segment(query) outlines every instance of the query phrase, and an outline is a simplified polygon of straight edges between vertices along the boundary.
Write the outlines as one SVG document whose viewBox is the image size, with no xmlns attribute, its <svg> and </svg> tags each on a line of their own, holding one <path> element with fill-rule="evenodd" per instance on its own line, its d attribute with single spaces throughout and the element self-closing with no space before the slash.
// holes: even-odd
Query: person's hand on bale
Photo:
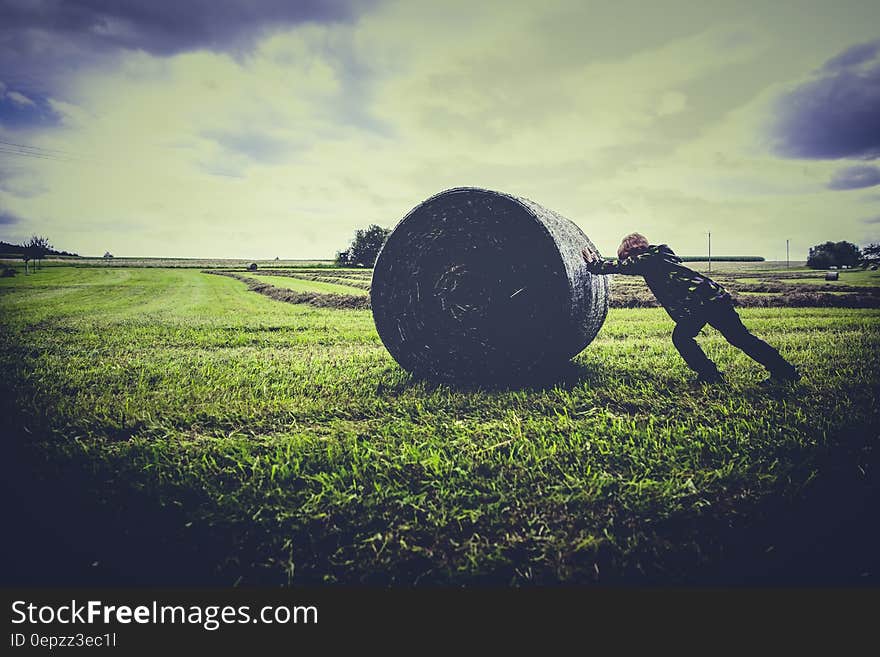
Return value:
<svg viewBox="0 0 880 657">
<path fill-rule="evenodd" d="M 587 264 L 591 264 L 597 261 L 597 257 L 595 253 L 588 247 L 583 247 L 581 253 L 584 260 Z"/>
</svg>

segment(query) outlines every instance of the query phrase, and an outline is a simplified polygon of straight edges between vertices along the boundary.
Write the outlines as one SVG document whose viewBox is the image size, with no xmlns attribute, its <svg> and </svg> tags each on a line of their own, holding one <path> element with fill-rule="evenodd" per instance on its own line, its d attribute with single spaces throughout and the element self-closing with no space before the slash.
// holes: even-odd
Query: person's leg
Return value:
<svg viewBox="0 0 880 657">
<path fill-rule="evenodd" d="M 781 356 L 777 350 L 751 333 L 744 325 L 732 304 L 720 304 L 711 310 L 708 319 L 708 323 L 719 331 L 730 344 L 740 349 L 767 369 L 774 378 L 787 379 L 793 379 L 798 378 L 796 368 Z"/>
<path fill-rule="evenodd" d="M 676 323 L 672 336 L 673 343 L 689 367 L 698 374 L 701 379 L 711 380 L 720 376 L 716 366 L 706 355 L 694 339 L 705 324 L 705 321 L 691 320 Z"/>
</svg>

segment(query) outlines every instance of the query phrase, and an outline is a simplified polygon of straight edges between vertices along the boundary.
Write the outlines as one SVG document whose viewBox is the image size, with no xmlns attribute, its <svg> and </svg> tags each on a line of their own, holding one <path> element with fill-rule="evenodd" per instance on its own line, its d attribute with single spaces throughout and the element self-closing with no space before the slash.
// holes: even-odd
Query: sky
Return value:
<svg viewBox="0 0 880 657">
<path fill-rule="evenodd" d="M 451 186 L 477 186 L 526 197 L 571 219 L 607 254 L 612 256 L 622 235 L 636 230 L 684 255 L 704 255 L 710 231 L 713 254 L 785 258 L 785 240 L 790 239 L 792 259 L 805 259 L 809 245 L 845 239 L 863 245 L 880 240 L 880 3 L 875 1 L 597 1 L 275 0 L 0 0 L 0 240 L 18 242 L 35 233 L 48 236 L 56 248 L 88 255 L 243 258 L 330 258 L 347 245 L 356 230 L 374 223 L 390 228 L 421 201 Z"/>
</svg>

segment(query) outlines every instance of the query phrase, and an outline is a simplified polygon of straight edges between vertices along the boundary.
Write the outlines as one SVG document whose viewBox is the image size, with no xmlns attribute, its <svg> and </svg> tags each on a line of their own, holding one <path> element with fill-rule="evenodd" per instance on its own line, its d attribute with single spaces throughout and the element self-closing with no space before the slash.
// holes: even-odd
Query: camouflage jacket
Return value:
<svg viewBox="0 0 880 657">
<path fill-rule="evenodd" d="M 622 260 L 605 260 L 587 264 L 588 271 L 595 274 L 612 274 L 616 273 L 643 276 L 648 286 L 658 301 L 676 322 L 702 316 L 707 303 L 719 301 L 730 302 L 730 294 L 720 285 L 711 279 L 681 264 L 683 262 L 666 244 L 649 246 L 646 250 Z"/>
</svg>

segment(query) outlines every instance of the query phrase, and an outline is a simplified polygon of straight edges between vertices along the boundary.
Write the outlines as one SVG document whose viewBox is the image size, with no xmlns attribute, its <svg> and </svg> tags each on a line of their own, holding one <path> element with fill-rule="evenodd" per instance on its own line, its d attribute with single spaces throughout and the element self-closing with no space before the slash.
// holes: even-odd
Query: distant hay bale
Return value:
<svg viewBox="0 0 880 657">
<path fill-rule="evenodd" d="M 250 263 L 247 268 L 250 271 L 255 271 L 259 268 L 258 267 L 256 263 Z"/>
<path fill-rule="evenodd" d="M 502 193 L 476 188 L 455 188 L 433 196 L 407 214 L 388 237 L 376 261 L 371 282 L 372 311 L 379 336 L 395 360 L 407 370 L 426 377 L 447 380 L 502 381 L 509 377 L 555 367 L 573 357 L 594 339 L 606 318 L 609 300 L 609 277 L 590 275 L 579 253 L 584 246 L 596 249 L 584 233 L 571 221 L 529 200 Z"/>
<path fill-rule="evenodd" d="M 835 281 L 839 280 L 839 272 L 837 271 L 829 271 L 825 273 L 825 280 L 828 281 Z"/>
</svg>

